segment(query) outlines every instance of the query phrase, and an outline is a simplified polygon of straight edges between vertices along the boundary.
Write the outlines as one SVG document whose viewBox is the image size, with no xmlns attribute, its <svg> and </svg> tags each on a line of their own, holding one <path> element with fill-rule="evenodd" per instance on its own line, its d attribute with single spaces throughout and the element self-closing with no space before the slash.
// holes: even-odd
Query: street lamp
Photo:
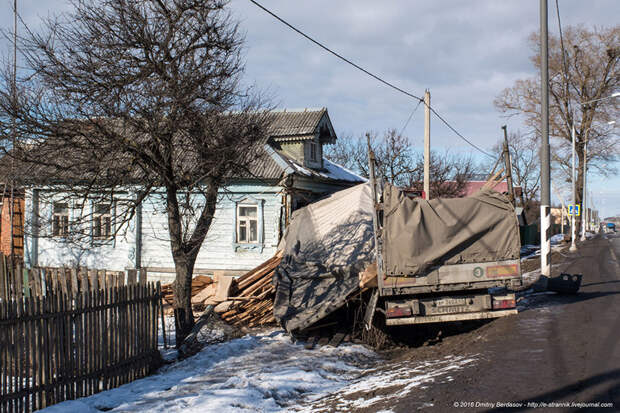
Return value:
<svg viewBox="0 0 620 413">
<path fill-rule="evenodd" d="M 587 164 L 587 145 L 589 128 L 585 131 L 584 148 L 583 181 L 582 207 L 581 209 L 582 213 L 587 215 L 586 200 L 586 186 Z M 573 206 L 576 202 L 575 164 L 575 112 L 573 106 L 572 127 L 572 171 L 573 193 Z M 569 250 L 574 253 L 577 249 L 575 242 L 576 235 L 575 218 L 574 213 L 571 218 L 572 229 L 571 230 L 571 246 Z M 620 96 L 620 92 L 614 92 L 612 95 L 604 97 L 583 102 L 580 102 L 580 107 L 591 103 Z M 586 238 L 585 233 L 585 222 L 582 217 L 582 228 L 581 241 L 585 241 Z M 614 122 L 609 122 L 609 124 L 614 124 Z"/>
</svg>

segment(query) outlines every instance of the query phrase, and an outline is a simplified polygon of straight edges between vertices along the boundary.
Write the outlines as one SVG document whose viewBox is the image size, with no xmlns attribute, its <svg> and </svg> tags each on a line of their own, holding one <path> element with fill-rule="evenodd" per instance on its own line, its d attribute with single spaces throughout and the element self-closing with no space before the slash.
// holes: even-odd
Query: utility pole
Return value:
<svg viewBox="0 0 620 413">
<path fill-rule="evenodd" d="M 584 151 L 583 174 L 583 184 L 582 207 L 582 220 L 581 218 L 582 226 L 581 241 L 586 241 L 586 226 L 589 222 L 587 210 L 586 197 L 586 187 L 587 165 L 587 150 L 588 134 L 588 130 L 586 130 L 585 138 L 584 143 Z"/>
<path fill-rule="evenodd" d="M 507 125 L 502 126 L 504 134 L 503 155 L 505 164 L 507 187 L 509 195 L 509 199 L 513 206 L 515 205 L 515 200 L 513 184 L 512 175 L 512 170 L 511 161 L 508 142 L 507 133 Z"/>
<path fill-rule="evenodd" d="M 424 96 L 425 112 L 425 124 L 424 147 L 424 185 L 425 199 L 428 200 L 430 199 L 430 93 L 428 89 L 427 89 Z"/>
<path fill-rule="evenodd" d="M 549 105 L 548 76 L 548 23 L 547 10 L 548 12 L 547 0 L 540 0 L 540 30 L 541 52 L 541 139 L 541 235 L 541 272 L 543 276 L 550 277 L 551 271 L 550 216 L 550 159 L 549 136 L 549 118 L 548 109 Z"/>
<path fill-rule="evenodd" d="M 576 200 L 576 187 L 575 160 L 576 144 L 575 119 L 575 112 L 573 106 L 572 115 L 572 127 L 571 129 L 572 141 L 572 200 L 573 208 L 575 208 Z M 570 252 L 577 252 L 576 241 L 576 227 L 575 210 L 573 210 L 573 214 L 571 216 L 571 245 L 569 249 Z"/>
</svg>

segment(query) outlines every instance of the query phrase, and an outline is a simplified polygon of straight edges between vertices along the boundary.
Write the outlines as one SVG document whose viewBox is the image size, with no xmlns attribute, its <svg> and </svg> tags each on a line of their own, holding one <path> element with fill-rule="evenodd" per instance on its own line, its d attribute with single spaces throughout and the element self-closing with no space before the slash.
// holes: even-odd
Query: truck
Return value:
<svg viewBox="0 0 620 413">
<path fill-rule="evenodd" d="M 497 192 L 485 189 L 467 198 L 426 200 L 409 196 L 409 192 L 388 184 L 377 183 L 371 171 L 371 181 L 333 193 L 294 212 L 278 246 L 283 258 L 274 273 L 274 317 L 288 332 L 302 336 L 311 334 L 326 325 L 342 326 L 344 322 L 338 314 L 354 317 L 350 324 L 358 327 L 357 307 L 367 328 L 384 320 L 387 326 L 434 323 L 502 317 L 517 313 L 515 291 L 523 286 L 521 277 L 519 227 L 514 207 L 508 198 Z"/>
<path fill-rule="evenodd" d="M 445 322 L 503 317 L 517 313 L 515 291 L 522 286 L 518 221 L 513 206 L 505 196 L 492 190 L 483 190 L 470 197 L 462 198 L 428 200 L 410 197 L 408 192 L 391 185 L 375 185 L 373 195 L 375 202 L 374 226 L 377 264 L 377 287 L 371 298 L 366 315 L 368 324 L 376 311 L 383 314 L 387 326 Z"/>
</svg>

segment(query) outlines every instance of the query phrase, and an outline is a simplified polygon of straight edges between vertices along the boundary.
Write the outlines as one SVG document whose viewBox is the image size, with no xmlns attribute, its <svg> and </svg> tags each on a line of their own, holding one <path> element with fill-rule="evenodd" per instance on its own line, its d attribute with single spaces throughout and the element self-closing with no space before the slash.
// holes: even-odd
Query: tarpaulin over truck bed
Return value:
<svg viewBox="0 0 620 413">
<path fill-rule="evenodd" d="M 383 255 L 386 275 L 403 276 L 421 274 L 433 266 L 440 265 L 496 261 L 519 259 L 520 247 L 518 224 L 513 206 L 505 196 L 492 190 L 482 190 L 469 197 L 461 198 L 423 200 L 409 198 L 394 186 L 386 185 L 383 192 L 384 210 L 384 248 Z"/>
<path fill-rule="evenodd" d="M 374 260 L 374 246 L 372 216 L 373 207 L 370 184 L 362 184 L 334 193 L 326 198 L 295 211 L 280 246 L 284 250 L 283 258 L 276 271 L 274 278 L 276 289 L 274 304 L 274 315 L 288 331 L 302 330 L 328 315 L 342 306 L 350 295 L 358 289 L 358 274 L 370 263 Z"/>
</svg>

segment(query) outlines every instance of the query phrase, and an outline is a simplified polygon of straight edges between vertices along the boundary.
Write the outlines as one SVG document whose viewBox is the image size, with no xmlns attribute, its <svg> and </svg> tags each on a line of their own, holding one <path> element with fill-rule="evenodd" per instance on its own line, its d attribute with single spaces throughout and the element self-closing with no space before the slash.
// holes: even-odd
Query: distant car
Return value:
<svg viewBox="0 0 620 413">
<path fill-rule="evenodd" d="M 606 224 L 606 228 L 608 232 L 616 232 L 616 226 L 614 223 L 610 222 L 609 222 Z"/>
</svg>

